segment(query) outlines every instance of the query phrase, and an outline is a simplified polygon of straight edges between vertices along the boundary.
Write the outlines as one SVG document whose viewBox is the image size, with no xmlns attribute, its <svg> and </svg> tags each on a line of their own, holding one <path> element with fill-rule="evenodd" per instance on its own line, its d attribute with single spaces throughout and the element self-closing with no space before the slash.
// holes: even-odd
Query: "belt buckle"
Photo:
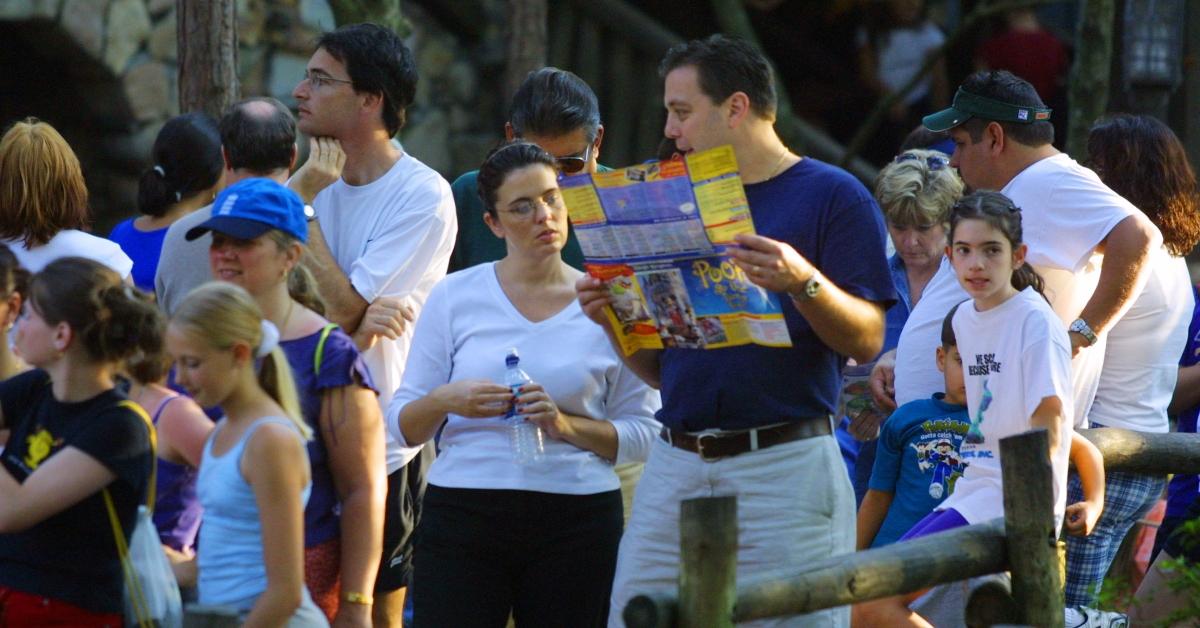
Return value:
<svg viewBox="0 0 1200 628">
<path fill-rule="evenodd" d="M 703 433 L 696 436 L 696 446 L 697 452 L 703 462 L 714 462 L 721 459 L 724 456 L 710 456 L 705 453 L 704 443 L 706 438 L 715 441 L 717 437 L 712 433 Z"/>
</svg>

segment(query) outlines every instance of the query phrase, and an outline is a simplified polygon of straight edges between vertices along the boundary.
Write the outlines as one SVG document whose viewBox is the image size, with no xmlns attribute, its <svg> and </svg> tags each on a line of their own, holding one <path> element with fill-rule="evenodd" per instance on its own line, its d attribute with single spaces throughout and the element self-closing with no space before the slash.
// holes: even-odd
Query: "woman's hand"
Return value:
<svg viewBox="0 0 1200 628">
<path fill-rule="evenodd" d="M 503 415 L 508 409 L 513 401 L 513 395 L 508 387 L 486 380 L 461 380 L 443 385 L 434 390 L 431 395 L 446 414 L 454 414 L 469 418 L 488 418 Z"/>
<path fill-rule="evenodd" d="M 573 426 L 570 420 L 560 411 L 555 403 L 540 384 L 534 383 L 529 383 L 522 386 L 520 394 L 515 401 L 519 414 L 540 427 L 548 436 L 557 440 L 568 440 L 573 433 Z"/>
<path fill-rule="evenodd" d="M 611 305 L 611 298 L 608 288 L 603 281 L 589 275 L 584 275 L 577 280 L 575 286 L 577 296 L 582 310 L 589 319 L 605 328 L 610 324 L 604 310 Z"/>
</svg>

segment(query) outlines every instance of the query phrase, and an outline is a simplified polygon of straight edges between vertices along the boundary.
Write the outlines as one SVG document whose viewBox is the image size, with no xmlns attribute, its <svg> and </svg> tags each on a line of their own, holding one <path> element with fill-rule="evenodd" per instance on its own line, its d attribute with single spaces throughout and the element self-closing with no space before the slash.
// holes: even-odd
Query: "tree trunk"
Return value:
<svg viewBox="0 0 1200 628">
<path fill-rule="evenodd" d="M 239 99 L 240 90 L 237 72 L 236 0 L 176 0 L 177 20 L 179 108 L 181 113 L 199 110 L 219 119 L 228 107 Z"/>
<path fill-rule="evenodd" d="M 546 0 L 508 0 L 510 20 L 509 25 L 509 41 L 507 53 L 504 85 L 507 103 L 530 71 L 543 67 L 546 63 L 547 47 L 547 7 Z"/>
<path fill-rule="evenodd" d="M 1070 74 L 1068 97 L 1070 105 L 1067 135 L 1067 152 L 1078 161 L 1086 159 L 1086 143 L 1089 130 L 1094 121 L 1105 113 L 1109 99 L 1109 90 L 1116 0 L 1082 0 L 1081 5 L 1081 15 L 1076 37 L 1075 59 Z"/>
</svg>

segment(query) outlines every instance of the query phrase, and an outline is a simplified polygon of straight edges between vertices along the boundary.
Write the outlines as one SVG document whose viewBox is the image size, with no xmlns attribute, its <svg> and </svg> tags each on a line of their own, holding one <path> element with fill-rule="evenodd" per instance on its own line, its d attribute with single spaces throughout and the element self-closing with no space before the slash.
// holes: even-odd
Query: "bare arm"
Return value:
<svg viewBox="0 0 1200 628">
<path fill-rule="evenodd" d="M 1176 383 L 1171 401 L 1168 408 L 1168 414 L 1177 415 L 1188 409 L 1200 404 L 1200 364 L 1179 368 Z"/>
<path fill-rule="evenodd" d="M 1048 455 L 1052 456 L 1059 446 L 1061 437 L 1061 427 L 1064 421 L 1063 410 L 1061 400 L 1056 396 L 1049 396 L 1043 398 L 1034 411 L 1030 419 L 1031 428 L 1036 429 L 1042 428 L 1047 430 L 1049 443 Z"/>
<path fill-rule="evenodd" d="M 116 475 L 98 460 L 79 449 L 68 446 L 42 462 L 23 483 L 18 483 L 4 467 L 0 465 L 0 533 L 10 533 L 23 531 L 63 511 L 100 491 L 116 479 Z"/>
<path fill-rule="evenodd" d="M 328 453 L 331 475 L 341 503 L 340 529 L 341 547 L 340 571 L 342 591 L 362 593 L 370 596 L 373 589 L 382 547 L 382 536 L 386 490 L 384 440 L 382 417 L 374 393 L 356 384 L 326 391 L 322 398 L 321 437 Z M 363 604 L 342 602 L 336 617 L 350 625 L 370 626 L 371 607 Z"/>
<path fill-rule="evenodd" d="M 641 349 L 628 356 L 621 347 L 606 315 L 605 310 L 611 306 L 611 300 L 607 289 L 602 281 L 585 274 L 576 283 L 576 290 L 581 308 L 587 316 L 604 330 L 615 352 L 632 372 L 654 389 L 661 388 L 661 368 L 660 363 L 662 350 L 650 349 Z"/>
<path fill-rule="evenodd" d="M 857 518 L 857 531 L 856 550 L 861 551 L 869 548 L 874 541 L 883 522 L 894 498 L 894 493 L 872 489 L 868 489 L 859 508 Z"/>
<path fill-rule="evenodd" d="M 1068 504 L 1065 516 L 1064 526 L 1069 534 L 1083 536 L 1090 534 L 1102 513 L 1105 497 L 1105 475 L 1102 454 L 1094 444 L 1072 430 L 1070 457 L 1080 478 L 1084 500 L 1075 504 Z"/>
<path fill-rule="evenodd" d="M 895 376 L 896 350 L 892 349 L 880 356 L 872 368 L 869 379 L 872 397 L 877 406 L 887 412 L 895 410 L 897 405 L 895 401 Z"/>
<path fill-rule="evenodd" d="M 520 413 L 543 429 L 550 438 L 562 440 L 582 449 L 592 452 L 609 461 L 613 461 L 617 458 L 618 438 L 616 427 L 609 421 L 595 420 L 580 416 L 563 413 L 545 391 L 540 384 L 533 383 L 523 386 L 521 395 L 516 400 Z"/>
<path fill-rule="evenodd" d="M 308 252 L 304 259 L 305 264 L 316 280 L 327 307 L 325 316 L 353 336 L 358 329 L 369 303 L 355 290 L 348 277 L 338 265 L 329 248 L 317 220 L 308 222 Z"/>
<path fill-rule="evenodd" d="M 304 564 L 303 547 L 303 505 L 300 493 L 309 480 L 307 455 L 296 434 L 290 427 L 268 423 L 259 427 L 250 438 L 239 466 L 243 476 L 253 489 L 262 529 L 271 533 L 262 535 L 263 558 L 267 579 L 267 587 L 256 601 L 243 626 L 283 626 L 302 602 Z"/>
<path fill-rule="evenodd" d="M 883 346 L 885 323 L 884 310 L 880 305 L 849 294 L 820 274 L 812 264 L 787 244 L 761 236 L 744 234 L 737 237 L 738 247 L 729 249 L 730 256 L 751 282 L 768 290 L 793 295 L 799 294 L 808 280 L 815 276 L 820 283 L 820 292 L 813 298 L 804 299 L 793 296 L 793 302 L 800 313 L 808 322 L 819 339 L 831 349 L 860 363 L 868 363 L 876 358 Z"/>
<path fill-rule="evenodd" d="M 1140 212 L 1124 219 L 1111 230 L 1103 243 L 1104 257 L 1097 287 L 1080 314 L 1094 332 L 1098 334 L 1114 325 L 1118 316 L 1140 291 L 1144 285 L 1149 268 L 1147 262 L 1152 251 L 1161 245 L 1161 235 L 1151 222 Z M 1087 342 L 1079 333 L 1070 333 L 1074 353 Z"/>
<path fill-rule="evenodd" d="M 189 398 L 181 397 L 170 402 L 158 420 L 157 429 L 159 448 L 159 457 L 178 464 L 185 464 L 193 468 L 199 467 L 205 442 L 215 426 L 199 406 Z"/>
</svg>

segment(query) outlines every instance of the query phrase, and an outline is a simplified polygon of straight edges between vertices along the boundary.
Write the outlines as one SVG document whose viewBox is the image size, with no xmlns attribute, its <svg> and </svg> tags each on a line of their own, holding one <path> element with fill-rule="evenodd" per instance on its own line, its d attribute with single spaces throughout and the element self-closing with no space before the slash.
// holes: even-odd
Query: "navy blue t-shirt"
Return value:
<svg viewBox="0 0 1200 628">
<path fill-rule="evenodd" d="M 1200 498 L 1198 476 L 1194 474 L 1174 474 L 1168 488 L 1167 516 L 1183 516 L 1192 502 Z M 1193 317 L 1189 329 L 1189 337 L 1179 364 L 1182 368 L 1200 363 L 1200 289 L 1193 287 L 1193 297 L 1195 301 Z M 1200 405 L 1183 410 L 1178 417 L 1177 431 L 1183 433 L 1195 433 L 1197 429 L 1197 419 L 1200 414 Z"/>
<path fill-rule="evenodd" d="M 841 370 L 847 360 L 820 341 L 785 294 L 780 299 L 793 347 L 777 348 L 752 344 L 718 349 L 665 349 L 661 357 L 661 389 L 663 405 L 657 416 L 664 426 L 675 430 L 742 429 L 833 414 L 837 405 Z M 864 186 L 845 171 L 807 156 L 777 177 L 744 187 L 757 234 L 788 243 L 818 268 L 827 281 L 856 296 L 889 307 L 896 297 L 885 253 L 885 231 L 879 207 Z"/>
</svg>

